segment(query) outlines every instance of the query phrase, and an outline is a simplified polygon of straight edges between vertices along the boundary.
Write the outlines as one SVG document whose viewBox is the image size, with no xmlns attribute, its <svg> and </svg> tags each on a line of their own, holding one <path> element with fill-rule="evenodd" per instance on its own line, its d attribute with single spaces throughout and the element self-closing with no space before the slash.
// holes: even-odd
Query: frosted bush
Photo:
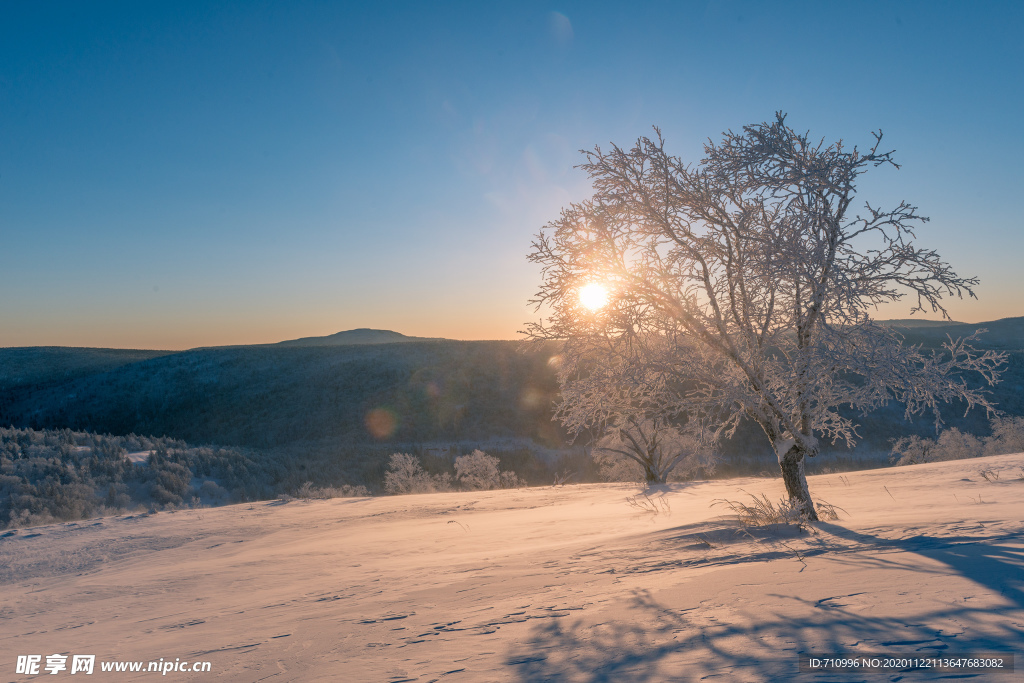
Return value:
<svg viewBox="0 0 1024 683">
<path fill-rule="evenodd" d="M 345 484 L 337 487 L 325 487 L 320 489 L 327 498 L 370 497 L 370 492 L 364 485 L 349 485 Z"/>
<path fill-rule="evenodd" d="M 1018 453 L 1024 452 L 1024 417 L 1019 416 L 1009 417 L 993 419 L 991 423 L 992 435 L 984 440 L 984 455 L 996 455 Z"/>
<path fill-rule="evenodd" d="M 313 485 L 311 481 L 306 481 L 296 490 L 295 497 L 304 500 L 320 499 L 320 500 L 336 498 L 357 497 L 366 497 L 370 495 L 368 490 L 365 486 L 359 485 L 355 486 L 349 485 L 317 487 Z"/>
<path fill-rule="evenodd" d="M 895 441 L 891 453 L 891 460 L 897 465 L 905 465 L 973 458 L 983 456 L 983 445 L 981 440 L 969 433 L 964 433 L 954 427 L 943 431 L 936 440 L 922 438 L 918 436 L 904 437 Z"/>
<path fill-rule="evenodd" d="M 502 471 L 500 474 L 500 484 L 501 488 L 519 488 L 525 486 L 526 482 L 522 479 L 513 471 Z"/>
<path fill-rule="evenodd" d="M 384 488 L 386 493 L 393 494 L 427 493 L 441 491 L 447 491 L 451 489 L 451 475 L 447 473 L 433 476 L 424 471 L 416 457 L 409 454 L 396 453 L 391 456 L 389 470 L 385 475 L 385 481 Z"/>
<path fill-rule="evenodd" d="M 476 448 L 471 454 L 460 456 L 455 460 L 456 479 L 462 489 L 471 490 L 489 490 L 499 488 L 516 488 L 525 484 L 514 471 L 499 471 L 499 459 Z"/>
<path fill-rule="evenodd" d="M 939 436 L 937 443 L 936 455 L 938 460 L 956 460 L 980 457 L 983 453 L 983 445 L 980 439 L 971 434 L 962 432 L 955 427 L 943 431 Z"/>
<path fill-rule="evenodd" d="M 923 439 L 918 435 L 908 437 L 902 437 L 894 441 L 890 460 L 896 465 L 907 465 L 931 462 L 932 452 L 936 445 L 933 439 Z"/>
<path fill-rule="evenodd" d="M 463 488 L 470 490 L 487 490 L 501 487 L 501 475 L 499 469 L 499 458 L 489 455 L 478 449 L 469 454 L 456 458 L 455 463 L 456 479 Z"/>
</svg>

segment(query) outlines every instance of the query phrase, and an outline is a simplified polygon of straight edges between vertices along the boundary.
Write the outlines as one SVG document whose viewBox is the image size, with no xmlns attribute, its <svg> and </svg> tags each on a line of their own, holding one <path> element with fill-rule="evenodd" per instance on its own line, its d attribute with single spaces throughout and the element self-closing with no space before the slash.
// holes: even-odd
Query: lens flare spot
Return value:
<svg viewBox="0 0 1024 683">
<path fill-rule="evenodd" d="M 603 285 L 598 283 L 589 283 L 579 289 L 579 298 L 582 305 L 592 311 L 598 310 L 602 308 L 608 303 L 609 295 L 607 288 Z"/>
<path fill-rule="evenodd" d="M 426 384 L 425 388 L 425 392 L 428 397 L 432 399 L 438 399 L 442 394 L 441 387 L 435 382 L 431 381 Z"/>
<path fill-rule="evenodd" d="M 388 438 L 393 435 L 397 427 L 398 422 L 397 417 L 393 411 L 387 408 L 376 408 L 371 410 L 366 414 L 364 422 L 368 432 L 376 439 L 381 440 Z"/>
<path fill-rule="evenodd" d="M 541 406 L 545 403 L 545 395 L 540 391 L 532 387 L 527 387 L 522 393 L 520 397 L 520 403 L 523 408 L 528 409 L 535 409 Z"/>
</svg>

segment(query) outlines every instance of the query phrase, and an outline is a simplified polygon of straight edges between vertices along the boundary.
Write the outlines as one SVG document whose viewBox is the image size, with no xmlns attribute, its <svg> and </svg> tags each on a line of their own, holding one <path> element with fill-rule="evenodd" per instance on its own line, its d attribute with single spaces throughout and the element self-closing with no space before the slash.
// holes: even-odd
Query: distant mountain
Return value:
<svg viewBox="0 0 1024 683">
<path fill-rule="evenodd" d="M 893 319 L 889 320 L 880 320 L 875 322 L 883 326 L 899 328 L 922 328 L 941 327 L 951 325 L 961 325 L 966 324 L 955 321 L 914 319 Z"/>
<path fill-rule="evenodd" d="M 275 346 L 298 347 L 338 346 L 351 345 L 400 343 L 430 341 L 443 341 L 439 338 L 428 338 L 408 336 L 394 331 L 363 328 L 343 331 L 330 335 L 318 337 L 308 337 L 279 342 Z"/>
<path fill-rule="evenodd" d="M 947 336 L 955 339 L 968 336 L 981 329 L 986 330 L 975 343 L 976 347 L 989 349 L 1010 350 L 1024 350 L 1024 317 L 1015 317 L 973 324 L 968 323 L 915 320 L 878 321 L 899 329 L 908 343 L 921 344 L 927 347 L 936 347 L 947 341 Z"/>
</svg>

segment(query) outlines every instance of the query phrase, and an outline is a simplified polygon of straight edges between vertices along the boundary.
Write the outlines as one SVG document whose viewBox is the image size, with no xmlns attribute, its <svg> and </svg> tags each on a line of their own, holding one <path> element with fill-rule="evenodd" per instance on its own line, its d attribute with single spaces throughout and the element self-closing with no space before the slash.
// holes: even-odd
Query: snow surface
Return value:
<svg viewBox="0 0 1024 683">
<path fill-rule="evenodd" d="M 149 456 L 156 452 L 153 450 L 146 450 L 144 451 L 139 451 L 126 453 L 125 457 L 134 464 L 139 465 L 147 465 Z"/>
<path fill-rule="evenodd" d="M 743 492 L 781 497 L 781 481 L 753 478 L 671 485 L 656 495 L 657 515 L 628 504 L 637 487 L 616 484 L 318 501 L 273 501 L 211 509 L 107 518 L 27 529 L 0 537 L 1 631 L 4 680 L 51 680 L 14 674 L 17 654 L 96 654 L 98 660 L 210 660 L 212 673 L 169 673 L 167 680 L 290 681 L 607 681 L 936 680 L 937 674 L 797 674 L 797 653 L 969 653 L 1024 650 L 1024 480 L 1020 480 L 1023 454 L 809 477 L 812 495 L 846 510 L 839 522 L 821 522 L 805 534 L 787 527 L 744 532 L 715 499 L 749 500 Z M 156 674 L 97 673 L 97 679 L 152 680 Z M 979 675 L 975 680 L 1021 680 L 1018 673 Z M 995 483 L 978 475 L 986 467 L 1001 475 Z"/>
</svg>

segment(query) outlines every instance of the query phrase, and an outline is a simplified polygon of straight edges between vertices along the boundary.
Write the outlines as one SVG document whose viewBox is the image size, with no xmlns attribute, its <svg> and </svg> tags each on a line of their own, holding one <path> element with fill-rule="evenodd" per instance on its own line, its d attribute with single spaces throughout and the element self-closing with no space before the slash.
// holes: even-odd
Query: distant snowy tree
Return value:
<svg viewBox="0 0 1024 683">
<path fill-rule="evenodd" d="M 471 490 L 488 490 L 498 488 L 513 488 L 519 486 L 523 483 L 513 471 L 499 471 L 499 458 L 491 456 L 480 450 L 476 449 L 470 454 L 457 457 L 454 464 L 457 480 L 462 487 Z"/>
<path fill-rule="evenodd" d="M 456 459 L 454 464 L 456 473 L 456 478 L 460 485 L 469 490 L 486 490 L 500 487 L 501 482 L 498 458 L 487 454 L 477 448 L 471 454 L 460 456 Z"/>
<path fill-rule="evenodd" d="M 934 354 L 906 344 L 895 329 L 876 324 L 869 315 L 877 306 L 911 295 L 915 312 L 930 309 L 948 319 L 942 297 L 972 295 L 977 279 L 960 277 L 933 251 L 915 246 L 913 229 L 926 220 L 906 201 L 887 211 L 867 204 L 858 212 L 852 210 L 857 179 L 870 168 L 886 164 L 897 167 L 889 152 L 880 152 L 881 131 L 868 152 L 847 149 L 841 141 L 827 146 L 791 129 L 780 112 L 775 120 L 727 132 L 720 143 L 707 142 L 703 161 L 693 167 L 666 153 L 660 130 L 655 139 L 641 138 L 631 150 L 594 148 L 582 166 L 593 183 L 594 197 L 566 209 L 538 235 L 529 259 L 542 266 L 542 285 L 533 303 L 549 317 L 527 327 L 529 339 L 563 341 L 558 417 L 572 431 L 602 429 L 628 416 L 639 416 L 708 431 L 709 439 L 731 435 L 743 417 L 759 424 L 776 453 L 789 499 L 810 519 L 817 519 L 804 472 L 805 458 L 817 455 L 820 437 L 853 445 L 857 426 L 840 405 L 866 413 L 896 399 L 904 403 L 907 417 L 930 410 L 939 425 L 939 403 L 957 400 L 991 410 L 986 390 L 968 384 L 964 373 L 974 373 L 987 385 L 996 382 L 1005 355 L 973 348 L 970 338 L 952 340 Z"/>
<path fill-rule="evenodd" d="M 451 476 L 447 473 L 432 475 L 424 471 L 419 461 L 415 456 L 408 454 L 395 453 L 390 456 L 389 468 L 385 475 L 384 489 L 386 493 L 395 494 L 430 493 L 434 492 L 447 491 L 451 489 Z"/>
<path fill-rule="evenodd" d="M 932 439 L 923 438 L 917 435 L 902 437 L 893 442 L 890 460 L 897 465 L 910 465 L 931 462 L 935 459 L 933 455 L 937 443 Z"/>
<path fill-rule="evenodd" d="M 637 480 L 650 484 L 665 483 L 673 473 L 691 475 L 702 469 L 711 471 L 714 467 L 715 457 L 709 446 L 700 442 L 697 438 L 659 420 L 623 416 L 608 427 L 606 432 L 593 447 L 593 457 L 605 478 L 612 481 Z"/>
<path fill-rule="evenodd" d="M 959 460 L 983 456 L 983 441 L 971 434 L 961 432 L 958 428 L 952 427 L 941 432 L 936 440 L 915 436 L 899 438 L 894 442 L 890 459 L 897 465 L 905 465 L 952 460 Z"/>
<path fill-rule="evenodd" d="M 991 421 L 992 435 L 984 441 L 984 455 L 992 455 L 1024 452 L 1024 416 L 1004 416 Z"/>
</svg>

